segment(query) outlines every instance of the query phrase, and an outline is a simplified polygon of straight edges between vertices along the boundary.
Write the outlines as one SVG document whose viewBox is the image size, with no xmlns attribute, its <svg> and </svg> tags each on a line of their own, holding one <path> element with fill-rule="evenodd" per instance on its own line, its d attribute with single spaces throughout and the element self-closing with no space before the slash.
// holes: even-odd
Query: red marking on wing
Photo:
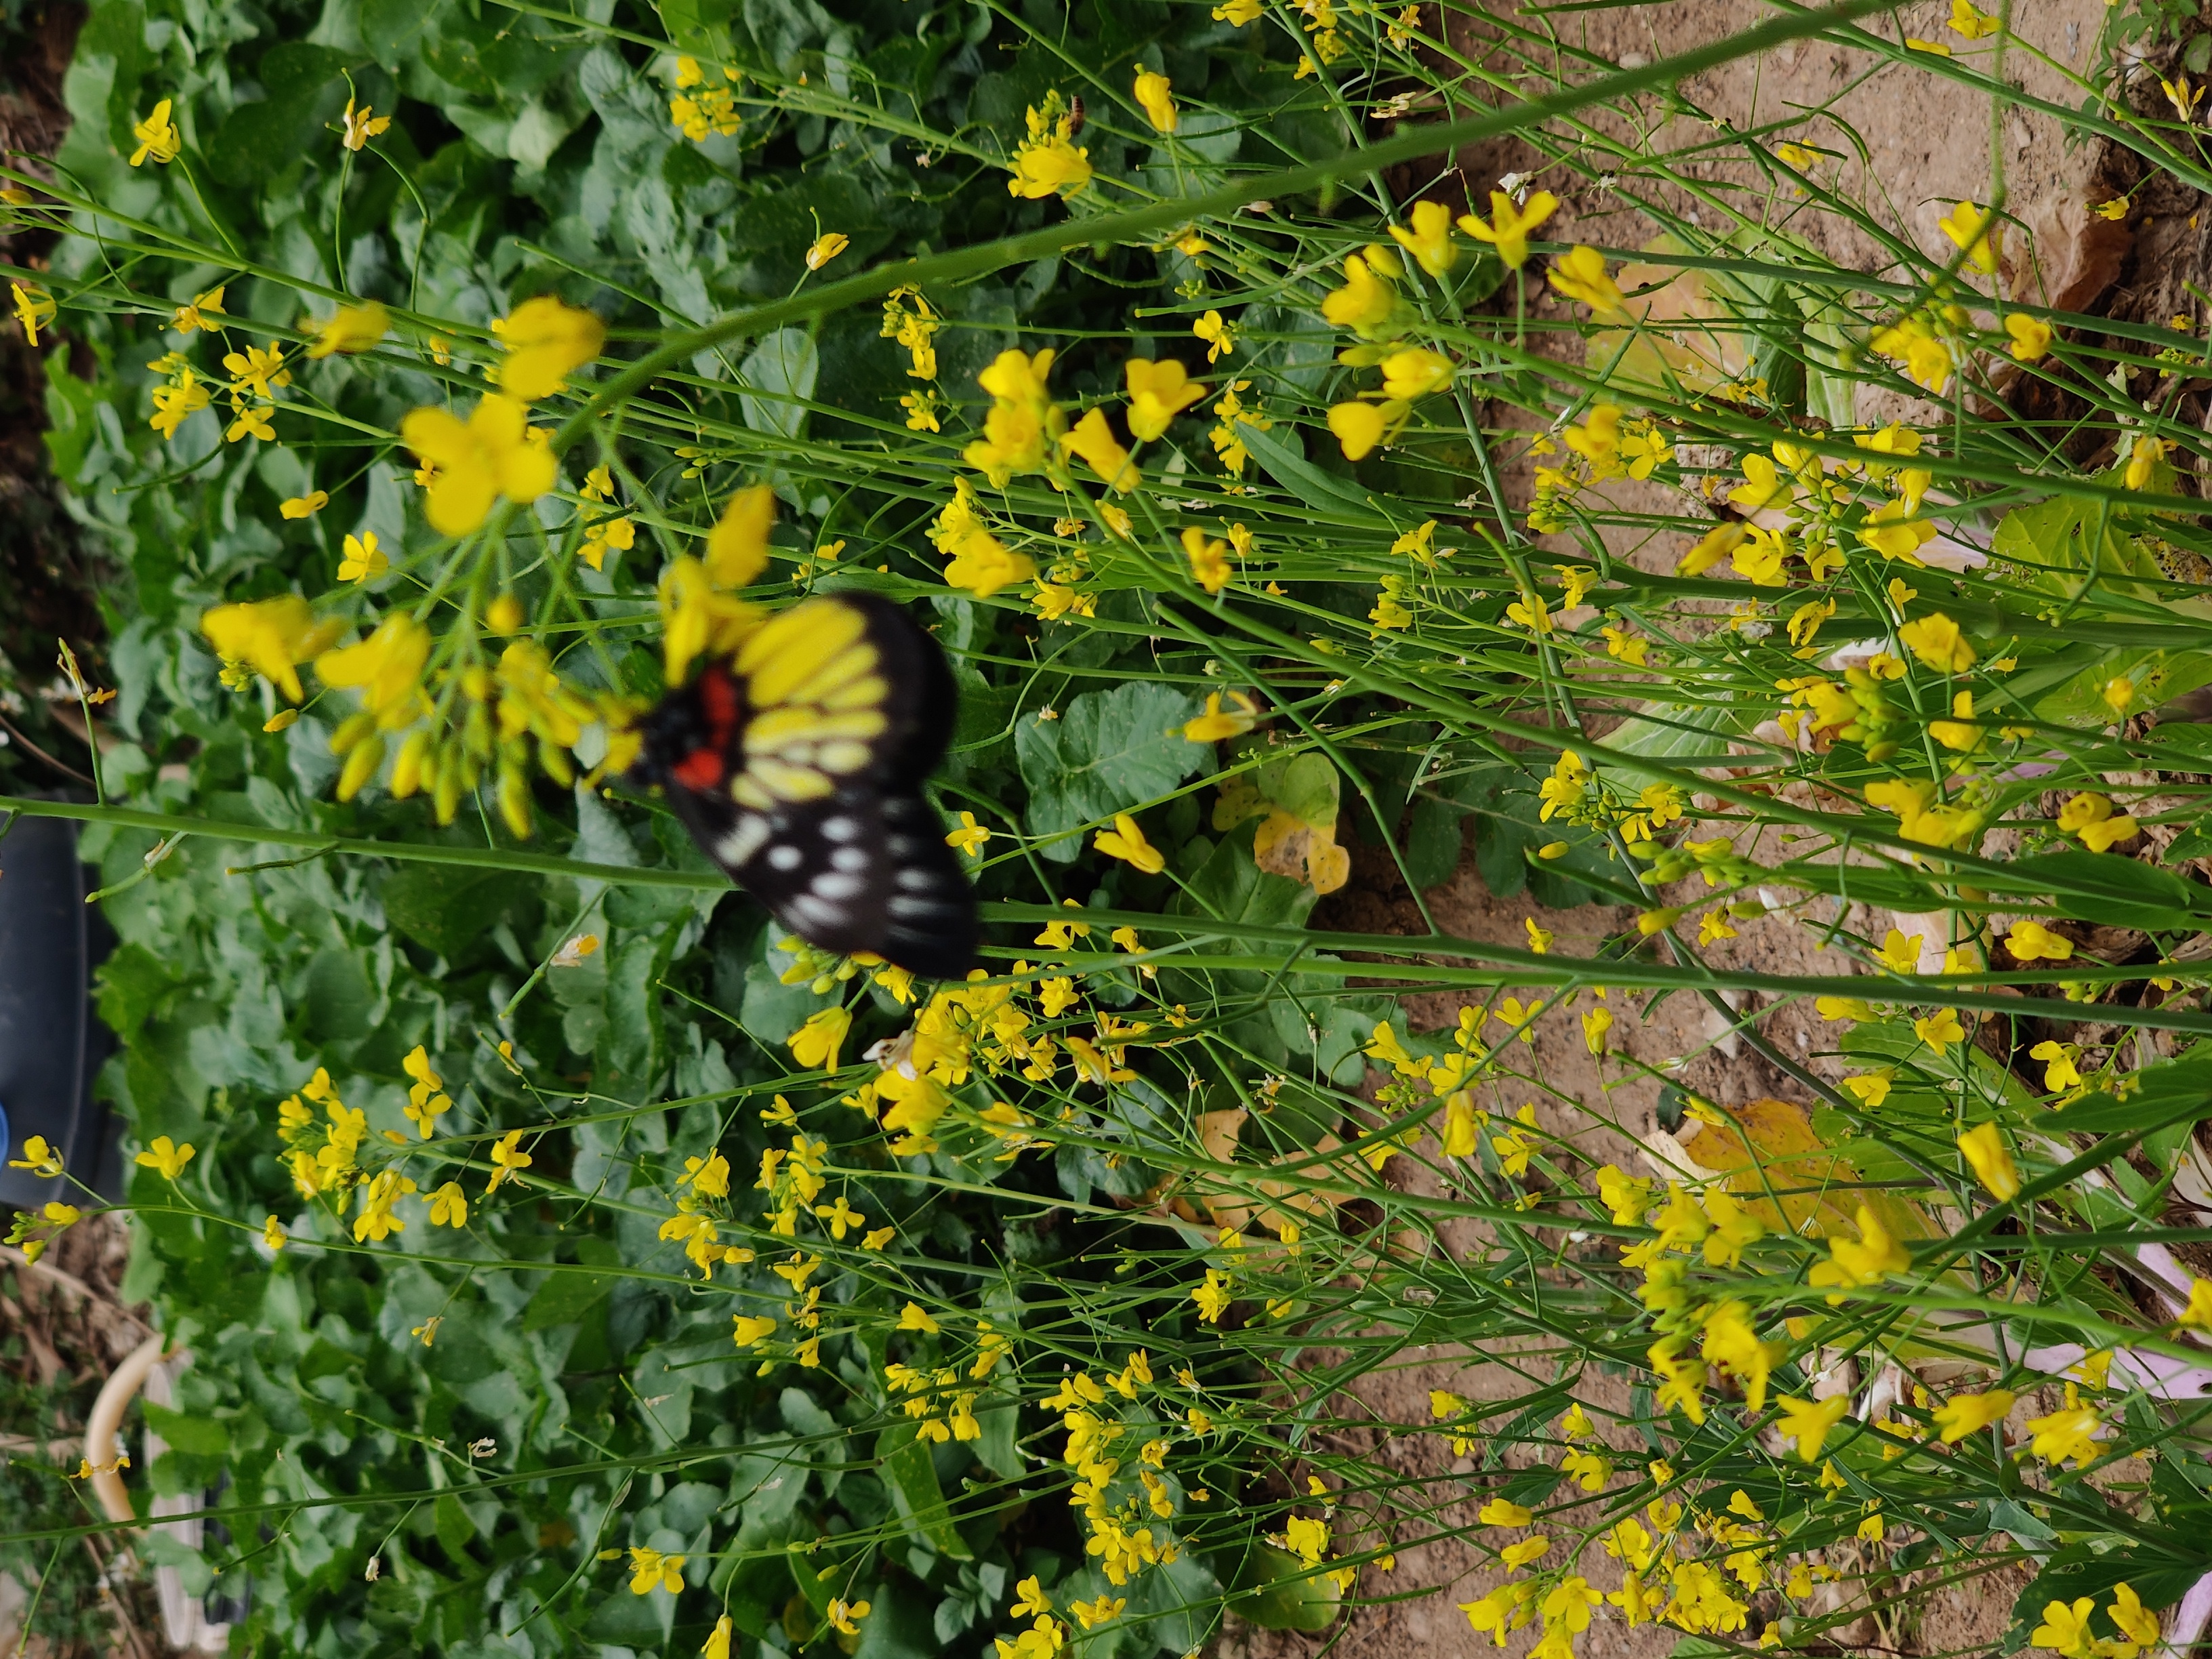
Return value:
<svg viewBox="0 0 2212 1659">
<path fill-rule="evenodd" d="M 676 781 L 696 792 L 705 792 L 715 788 L 723 780 L 725 767 L 722 753 L 714 748 L 702 747 L 695 750 L 671 769 L 671 775 Z"/>
<path fill-rule="evenodd" d="M 712 665 L 702 673 L 696 685 L 701 705 L 708 724 L 710 743 L 718 750 L 726 750 L 732 742 L 740 711 L 740 695 L 734 678 L 721 664 Z"/>
<path fill-rule="evenodd" d="M 697 792 L 718 788 L 728 774 L 728 757 L 735 745 L 743 700 L 736 682 L 722 664 L 709 664 L 693 687 L 707 727 L 704 740 L 671 770 L 677 781 Z"/>
</svg>

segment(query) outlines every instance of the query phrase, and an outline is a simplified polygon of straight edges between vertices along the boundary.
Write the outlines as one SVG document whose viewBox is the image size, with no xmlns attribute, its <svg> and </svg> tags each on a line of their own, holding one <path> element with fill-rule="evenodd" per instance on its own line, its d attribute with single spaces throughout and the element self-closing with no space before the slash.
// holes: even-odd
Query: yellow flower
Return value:
<svg viewBox="0 0 2212 1659">
<path fill-rule="evenodd" d="M 1566 298 L 1583 302 L 1600 316 L 1621 315 L 1623 299 L 1620 290 L 1606 271 L 1605 258 L 1591 246 L 1577 246 L 1553 263 L 1547 273 L 1547 282 Z"/>
<path fill-rule="evenodd" d="M 432 1191 L 428 1200 L 429 1219 L 433 1225 L 444 1225 L 459 1229 L 466 1224 L 470 1210 L 465 1190 L 458 1181 L 448 1181 Z"/>
<path fill-rule="evenodd" d="M 1359 402 L 1346 402 L 1331 406 L 1326 420 L 1333 434 L 1338 439 L 1345 458 L 1354 462 L 1364 459 L 1380 445 L 1387 443 L 1395 415 L 1403 416 L 1403 407 Z"/>
<path fill-rule="evenodd" d="M 1490 192 L 1492 216 L 1487 222 L 1471 214 L 1458 219 L 1458 229 L 1472 237 L 1494 246 L 1500 261 L 1510 269 L 1519 269 L 1528 258 L 1529 234 L 1550 218 L 1559 207 L 1558 198 L 1549 191 L 1538 190 L 1530 193 L 1518 207 L 1510 195 L 1497 190 Z"/>
<path fill-rule="evenodd" d="M 376 532 L 370 531 L 365 536 L 346 535 L 343 543 L 343 555 L 337 573 L 338 580 L 362 583 L 384 574 L 389 568 L 388 557 L 380 548 Z"/>
<path fill-rule="evenodd" d="M 1501 1562 L 1509 1570 L 1516 1571 L 1541 1558 L 1550 1550 L 1551 1541 L 1547 1536 L 1539 1535 L 1510 1546 L 1499 1553 Z"/>
<path fill-rule="evenodd" d="M 213 607 L 202 617 L 201 630 L 221 656 L 248 665 L 274 684 L 291 702 L 299 702 L 304 695 L 295 666 L 321 653 L 344 628 L 343 622 L 334 619 L 318 623 L 305 599 L 287 594 L 263 600 Z"/>
<path fill-rule="evenodd" d="M 836 1072 L 838 1067 L 839 1050 L 852 1024 L 850 1012 L 842 1006 L 834 1006 L 815 1012 L 786 1040 L 795 1060 L 804 1067 Z"/>
<path fill-rule="evenodd" d="M 2031 1450 L 2039 1459 L 2055 1463 L 2071 1459 L 2078 1468 L 2095 1461 L 2103 1450 L 2094 1434 L 2103 1425 L 2096 1410 L 2077 1404 L 2071 1383 L 2068 1385 L 2068 1404 L 2057 1412 L 2027 1421 L 2025 1426 L 2033 1437 Z"/>
<path fill-rule="evenodd" d="M 1103 410 L 1094 407 L 1057 441 L 1061 452 L 1080 458 L 1102 481 L 1120 494 L 1134 489 L 1141 477 L 1128 452 L 1115 437 Z"/>
<path fill-rule="evenodd" d="M 1165 856 L 1148 842 L 1134 818 L 1127 813 L 1115 814 L 1113 830 L 1098 831 L 1093 842 L 1097 849 L 1112 857 L 1127 862 L 1146 874 L 1157 873 L 1164 869 Z"/>
<path fill-rule="evenodd" d="M 432 644 L 427 630 L 406 613 L 394 611 L 389 614 L 369 637 L 355 645 L 325 652 L 314 660 L 317 675 L 327 686 L 362 690 L 364 707 L 382 729 L 395 730 L 411 723 L 419 711 L 421 676 Z"/>
<path fill-rule="evenodd" d="M 167 1135 L 157 1136 L 147 1149 L 137 1153 L 134 1161 L 137 1165 L 156 1170 L 163 1178 L 173 1182 L 178 1179 L 185 1167 L 195 1155 L 195 1148 L 188 1143 L 178 1146 Z"/>
<path fill-rule="evenodd" d="M 763 483 L 739 489 L 732 495 L 708 538 L 703 565 L 715 586 L 726 590 L 739 589 L 757 580 L 768 564 L 769 541 L 776 514 L 776 498 L 772 486 Z"/>
<path fill-rule="evenodd" d="M 1221 693 L 1208 693 L 1205 714 L 1187 721 L 1182 731 L 1186 742 L 1209 743 L 1243 734 L 1255 726 L 1260 712 L 1256 702 L 1245 693 L 1233 692 L 1229 695 L 1238 708 L 1224 711 Z"/>
<path fill-rule="evenodd" d="M 513 398 L 492 392 L 480 401 L 466 422 L 441 408 L 417 408 L 402 422 L 402 442 L 436 471 L 428 488 L 426 514 L 433 527 L 448 536 L 464 536 L 483 526 L 500 496 L 525 505 L 554 488 L 558 465 L 549 447 L 529 439 L 526 408 Z"/>
<path fill-rule="evenodd" d="M 1242 27 L 1255 21 L 1263 14 L 1265 0 L 1224 0 L 1224 3 L 1212 9 L 1211 15 L 1213 20 L 1229 22 L 1232 27 Z"/>
<path fill-rule="evenodd" d="M 509 354 L 499 365 L 498 383 L 507 397 L 527 403 L 551 396 L 562 389 L 567 374 L 597 359 L 605 341 L 605 326 L 594 313 L 570 307 L 550 296 L 542 296 L 526 301 L 505 318 L 494 320 L 492 329 Z"/>
<path fill-rule="evenodd" d="M 1053 117 L 1031 106 L 1026 115 L 1028 136 L 1017 149 L 1010 167 L 1013 175 L 1007 183 L 1010 195 L 1026 199 L 1037 199 L 1056 194 L 1067 198 L 1080 191 L 1093 176 L 1086 149 L 1073 145 L 1071 118 L 1064 114 Z"/>
<path fill-rule="evenodd" d="M 644 1596 L 659 1589 L 678 1595 L 685 1588 L 681 1571 L 687 1558 L 680 1554 L 665 1556 L 653 1549 L 632 1546 L 629 1550 L 632 1576 L 629 1588 L 635 1595 Z"/>
<path fill-rule="evenodd" d="M 1443 277 L 1456 263 L 1457 249 L 1451 237 L 1452 216 L 1449 209 L 1438 203 L 1425 200 L 1416 202 L 1411 210 L 1411 227 L 1390 226 L 1389 234 L 1431 276 Z"/>
<path fill-rule="evenodd" d="M 1117 1617 L 1126 1607 L 1127 1597 L 1115 1598 L 1103 1591 L 1092 1602 L 1087 1603 L 1079 1601 L 1071 1601 L 1070 1608 L 1086 1631 L 1109 1621 Z"/>
<path fill-rule="evenodd" d="M 1133 437 L 1142 442 L 1161 439 L 1176 414 L 1205 396 L 1206 386 L 1190 380 L 1181 361 L 1171 358 L 1155 361 L 1131 357 L 1124 366 L 1130 402 L 1127 418 Z"/>
<path fill-rule="evenodd" d="M 1860 1240 L 1832 1239 L 1829 1260 L 1814 1264 L 1808 1277 L 1812 1285 L 1861 1287 L 1875 1285 L 1889 1274 L 1909 1272 L 1911 1263 L 1911 1254 L 1890 1236 L 1872 1211 L 1863 1203 L 1857 1207 L 1856 1220 Z M 1842 1301 L 1840 1295 L 1829 1297 L 1832 1304 Z"/>
<path fill-rule="evenodd" d="M 993 832 L 988 827 L 979 823 L 972 811 L 963 811 L 960 813 L 961 826 L 945 836 L 945 844 L 969 856 L 975 856 L 981 847 L 990 840 Z"/>
<path fill-rule="evenodd" d="M 1483 1525 L 1519 1528 L 1528 1526 L 1533 1519 L 1533 1512 L 1530 1509 L 1501 1498 L 1492 1498 L 1480 1508 L 1477 1518 Z"/>
<path fill-rule="evenodd" d="M 896 1327 L 898 1330 L 934 1334 L 939 1331 L 939 1323 L 916 1304 L 908 1300 L 902 1309 Z"/>
<path fill-rule="evenodd" d="M 2004 318 L 2004 326 L 2012 341 L 2009 353 L 2020 362 L 2033 362 L 2041 358 L 2047 351 L 2053 332 L 2050 324 L 2022 313 L 2011 313 Z"/>
<path fill-rule="evenodd" d="M 2020 1175 L 1995 1122 L 1984 1122 L 1956 1137 L 1958 1146 L 1983 1186 L 2001 1203 L 2009 1202 L 2021 1189 Z"/>
<path fill-rule="evenodd" d="M 1997 257 L 1996 231 L 1991 228 L 1987 216 L 1971 202 L 1960 201 L 1952 214 L 1939 220 L 1939 227 L 1949 240 L 1965 252 L 1966 268 L 1985 275 L 1996 271 Z"/>
<path fill-rule="evenodd" d="M 1818 1402 L 1805 1402 L 1784 1395 L 1777 1400 L 1782 1415 L 1777 1426 L 1780 1433 L 1792 1443 L 1801 1460 L 1808 1464 L 1818 1462 L 1828 1435 L 1849 1412 L 1850 1400 L 1847 1395 L 1838 1395 Z"/>
<path fill-rule="evenodd" d="M 2055 1091 L 2079 1085 L 2082 1079 L 2073 1063 L 2078 1053 L 2053 1040 L 2046 1039 L 2034 1045 L 2029 1051 L 2031 1058 L 2045 1061 L 2046 1065 L 2045 1081 L 2046 1089 Z"/>
<path fill-rule="evenodd" d="M 2004 942 L 2015 959 L 2026 963 L 2041 958 L 2060 962 L 2070 958 L 2075 948 L 2073 941 L 2028 917 L 2014 922 Z"/>
<path fill-rule="evenodd" d="M 1920 1040 L 1941 1054 L 1951 1045 L 1964 1041 L 1965 1032 L 1955 1010 L 1942 1009 L 1932 1015 L 1913 1021 L 1913 1031 Z"/>
<path fill-rule="evenodd" d="M 14 314 L 23 329 L 27 344 L 34 349 L 39 343 L 38 331 L 40 327 L 51 323 L 58 313 L 58 304 L 45 289 L 35 283 L 27 285 L 11 281 L 9 285 L 14 303 Z"/>
<path fill-rule="evenodd" d="M 1054 1604 L 1042 1588 L 1037 1577 L 1033 1575 L 1018 1582 L 1016 1586 L 1017 1601 L 1009 1609 L 1009 1616 L 1018 1620 L 1036 1614 L 1048 1614 L 1054 1611 Z"/>
<path fill-rule="evenodd" d="M 2069 1607 L 2066 1602 L 2054 1600 L 2046 1603 L 2042 1621 L 2032 1632 L 2030 1639 L 2034 1647 L 2059 1654 L 2063 1659 L 2097 1659 L 2107 1645 L 2092 1635 L 2088 1626 L 2095 1604 L 2093 1597 L 2084 1596 L 2075 1601 Z"/>
<path fill-rule="evenodd" d="M 1927 667 L 1941 672 L 1962 673 L 1972 668 L 1978 659 L 1972 646 L 1965 640 L 1957 623 L 1942 612 L 1936 612 L 1906 623 L 1899 631 L 1899 638 Z"/>
<path fill-rule="evenodd" d="M 1228 559 L 1229 544 L 1222 539 L 1208 538 L 1201 528 L 1188 526 L 1182 532 L 1181 540 L 1195 580 L 1210 594 L 1219 594 L 1231 579 L 1233 572 Z"/>
<path fill-rule="evenodd" d="M 775 1332 L 777 1322 L 769 1316 L 733 1316 L 733 1340 L 738 1347 L 756 1347 Z"/>
<path fill-rule="evenodd" d="M 289 1234 L 277 1216 L 271 1214 L 265 1218 L 263 1232 L 264 1243 L 273 1252 L 281 1251 L 288 1242 Z"/>
<path fill-rule="evenodd" d="M 305 326 L 312 329 L 316 337 L 307 348 L 307 356 L 317 360 L 336 354 L 355 355 L 369 350 L 385 337 L 389 329 L 389 316 L 382 304 L 372 300 L 359 307 L 341 306 L 331 318 L 319 321 L 310 320 Z"/>
<path fill-rule="evenodd" d="M 1416 348 L 1393 353 L 1382 359 L 1380 367 L 1384 378 L 1382 388 L 1386 399 L 1410 401 L 1446 389 L 1452 381 L 1455 368 L 1451 360 L 1437 352 Z"/>
<path fill-rule="evenodd" d="M 831 1627 L 846 1636 L 857 1636 L 859 1632 L 857 1621 L 866 1617 L 871 1610 L 871 1603 L 865 1600 L 849 1603 L 841 1599 L 833 1598 L 825 1611 L 825 1616 Z"/>
<path fill-rule="evenodd" d="M 1954 1395 L 1933 1413 L 1933 1419 L 1944 1443 L 1953 1444 L 2005 1419 L 2016 1398 L 2011 1391 L 1999 1389 L 1976 1395 Z"/>
<path fill-rule="evenodd" d="M 392 119 L 390 116 L 376 117 L 373 115 L 373 106 L 364 104 L 356 108 L 355 99 L 349 95 L 343 114 L 342 143 L 346 149 L 357 152 L 362 149 L 368 139 L 380 136 L 391 127 Z"/>
<path fill-rule="evenodd" d="M 2192 89 L 2185 74 L 2173 81 L 2160 76 L 2160 87 L 2179 118 L 2185 124 L 2193 123 L 2195 108 L 2204 96 L 2207 88 L 2202 85 Z"/>
<path fill-rule="evenodd" d="M 1953 0 L 1948 27 L 1967 40 L 1981 39 L 1996 33 L 2001 26 L 1997 19 L 1982 12 L 1969 0 Z"/>
<path fill-rule="evenodd" d="M 226 441 L 234 442 L 249 434 L 262 441 L 273 441 L 273 430 L 269 422 L 269 410 L 264 407 L 252 407 L 234 404 L 234 420 L 226 430 Z"/>
<path fill-rule="evenodd" d="M 132 131 L 138 147 L 130 159 L 130 166 L 138 167 L 149 158 L 164 165 L 174 160 L 181 149 L 182 138 L 171 119 L 173 100 L 165 98 L 158 102 L 146 120 L 133 125 Z"/>
<path fill-rule="evenodd" d="M 1322 307 L 1323 319 L 1332 325 L 1365 333 L 1385 326 L 1395 312 L 1399 300 L 1395 289 L 1376 274 L 1369 260 L 1359 254 L 1352 254 L 1345 261 L 1346 284 L 1324 296 Z"/>
<path fill-rule="evenodd" d="M 504 1182 L 533 1164 L 532 1156 L 519 1151 L 523 1131 L 516 1128 L 507 1133 L 490 1148 L 489 1158 L 495 1167 L 485 1189 L 487 1196 Z"/>
<path fill-rule="evenodd" d="M 1201 1322 L 1217 1324 L 1233 1300 L 1229 1274 L 1219 1269 L 1207 1269 L 1202 1282 L 1191 1289 L 1189 1295 L 1198 1308 Z"/>
<path fill-rule="evenodd" d="M 280 504 L 280 514 L 285 520 L 301 520 L 310 516 L 328 504 L 330 498 L 327 492 L 315 489 L 303 496 L 287 499 Z"/>
<path fill-rule="evenodd" d="M 1234 351 L 1234 326 L 1224 319 L 1218 310 L 1209 310 L 1193 323 L 1193 334 L 1207 345 L 1207 361 L 1210 364 Z"/>
<path fill-rule="evenodd" d="M 820 235 L 809 246 L 805 256 L 805 262 L 808 271 L 817 271 L 846 251 L 849 246 L 849 238 L 841 232 L 829 232 Z"/>
<path fill-rule="evenodd" d="M 155 388 L 152 393 L 155 411 L 149 423 L 167 441 L 172 440 L 185 418 L 209 405 L 211 398 L 207 389 L 188 378 L 177 384 Z M 189 377 L 191 370 L 183 371 Z"/>
<path fill-rule="evenodd" d="M 2125 198 L 2116 198 L 2094 205 L 2090 210 L 2098 216 L 2110 222 L 2116 222 L 2124 218 L 2129 210 L 2129 203 Z"/>
<path fill-rule="evenodd" d="M 24 1158 L 9 1161 L 8 1167 L 33 1170 L 39 1178 L 52 1178 L 63 1174 L 64 1164 L 60 1152 L 51 1146 L 43 1136 L 34 1135 L 27 1138 L 23 1146 Z"/>
<path fill-rule="evenodd" d="M 1171 82 L 1167 76 L 1150 70 L 1139 70 L 1134 78 L 1133 97 L 1155 130 L 1164 134 L 1171 134 L 1177 129 L 1177 112 L 1171 96 Z"/>
<path fill-rule="evenodd" d="M 1013 349 L 1002 352 L 977 377 L 979 384 L 994 397 L 993 408 L 986 414 L 983 437 L 963 449 L 963 459 L 984 473 L 994 486 L 1002 488 L 1013 475 L 1042 470 L 1048 457 L 1048 444 L 1064 428 L 1064 416 L 1051 400 L 1046 380 L 1056 354 L 1049 347 L 1031 356 Z"/>
</svg>

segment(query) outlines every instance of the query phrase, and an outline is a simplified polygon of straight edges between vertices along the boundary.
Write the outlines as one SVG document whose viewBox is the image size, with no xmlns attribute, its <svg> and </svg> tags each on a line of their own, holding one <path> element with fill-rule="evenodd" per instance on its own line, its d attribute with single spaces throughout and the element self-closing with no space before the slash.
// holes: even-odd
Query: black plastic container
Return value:
<svg viewBox="0 0 2212 1659">
<path fill-rule="evenodd" d="M 62 819 L 17 817 L 0 837 L 0 1135 L 9 1159 L 19 1159 L 27 1139 L 40 1135 L 61 1153 L 71 1175 L 110 1197 L 118 1192 L 120 1171 L 113 1126 L 93 1098 L 94 1079 L 110 1048 L 109 1036 L 92 1006 L 92 974 L 112 941 L 94 906 L 86 903 L 91 873 L 77 859 L 77 824 Z M 67 1197 L 73 1189 L 60 1178 L 41 1179 L 27 1170 L 0 1168 L 0 1206 L 30 1206 Z"/>
</svg>

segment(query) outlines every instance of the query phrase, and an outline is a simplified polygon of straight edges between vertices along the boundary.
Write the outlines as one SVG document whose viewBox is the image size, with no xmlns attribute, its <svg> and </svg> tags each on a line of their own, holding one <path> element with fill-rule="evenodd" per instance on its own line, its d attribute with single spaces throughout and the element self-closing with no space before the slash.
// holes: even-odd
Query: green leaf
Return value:
<svg viewBox="0 0 2212 1659">
<path fill-rule="evenodd" d="M 198 1456 L 216 1457 L 227 1453 L 231 1441 L 227 1425 L 215 1417 L 182 1413 L 149 1401 L 142 1403 L 147 1425 L 174 1450 Z"/>
<path fill-rule="evenodd" d="M 1143 805 L 1165 794 L 1207 762 L 1210 748 L 1184 740 L 1180 728 L 1200 711 L 1196 698 L 1158 684 L 1139 683 L 1074 696 L 1056 721 L 1025 717 L 1016 726 L 1016 750 L 1021 773 L 1031 793 L 1024 816 L 1032 836 L 1055 838 L 1038 848 L 1049 859 L 1071 863 L 1083 849 L 1081 841 L 1069 831 Z"/>
<path fill-rule="evenodd" d="M 803 329 L 784 327 L 764 337 L 739 367 L 739 380 L 750 390 L 740 393 L 739 400 L 744 422 L 751 430 L 773 438 L 795 439 L 804 428 L 808 414 L 804 403 L 812 397 L 819 372 L 819 359 L 813 341 Z"/>
<path fill-rule="evenodd" d="M 477 1529 L 465 1506 L 453 1493 L 447 1492 L 440 1495 L 434 1507 L 434 1528 L 439 1543 L 456 1568 L 464 1566 L 469 1562 L 465 1547 L 476 1536 Z"/>
<path fill-rule="evenodd" d="M 1237 434 L 1261 467 L 1314 510 L 1364 526 L 1378 523 L 1382 517 L 1371 495 L 1310 464 L 1279 431 L 1264 431 L 1246 422 L 1237 422 Z"/>
<path fill-rule="evenodd" d="M 1232 1581 L 1229 1607 L 1245 1620 L 1263 1629 L 1319 1632 L 1334 1624 L 1341 1611 L 1340 1593 L 1334 1581 L 1308 1567 L 1297 1557 L 1271 1544 L 1254 1543 Z"/>
<path fill-rule="evenodd" d="M 2212 915 L 2212 890 L 2162 868 L 2118 854 L 2069 848 L 2018 860 L 2013 869 L 2023 890 L 2033 890 L 2048 881 L 2056 903 L 2069 914 L 2106 924 L 2137 927 L 2150 931 L 2171 931 L 2191 926 L 2191 917 Z"/>
<path fill-rule="evenodd" d="M 347 97 L 341 72 L 365 62 L 356 55 L 301 41 L 283 41 L 270 48 L 262 58 L 256 74 L 266 94 L 261 101 L 239 105 L 226 116 L 209 149 L 209 166 L 221 181 L 240 187 L 257 184 L 297 161 L 302 150 L 313 144 L 321 127 L 339 115 Z M 335 136 L 323 135 L 334 145 Z"/>
<path fill-rule="evenodd" d="M 973 1559 L 973 1553 L 952 1524 L 950 1507 L 939 1480 L 928 1443 L 917 1439 L 912 1425 L 900 1424 L 881 1432 L 877 1442 L 880 1469 L 899 1515 L 940 1554 L 959 1562 Z"/>
<path fill-rule="evenodd" d="M 467 866 L 417 863 L 406 866 L 385 878 L 380 893 L 387 921 L 394 929 L 450 960 L 496 922 L 507 920 L 533 897 L 529 878 L 511 872 L 479 870 Z"/>
</svg>

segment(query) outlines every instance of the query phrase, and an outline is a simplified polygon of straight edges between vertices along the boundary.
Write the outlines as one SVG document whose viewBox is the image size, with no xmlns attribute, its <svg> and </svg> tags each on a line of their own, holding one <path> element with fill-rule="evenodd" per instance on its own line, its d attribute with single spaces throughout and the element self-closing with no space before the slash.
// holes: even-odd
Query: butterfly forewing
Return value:
<svg viewBox="0 0 2212 1659">
<path fill-rule="evenodd" d="M 703 848 L 802 939 L 843 955 L 870 951 L 927 977 L 958 977 L 972 962 L 976 936 L 973 896 L 936 816 L 917 789 L 944 750 L 954 714 L 954 686 L 939 649 L 898 607 L 870 595 L 851 594 L 811 599 L 763 623 L 727 660 L 711 662 L 648 717 L 638 781 L 665 786 L 672 805 Z"/>
</svg>

